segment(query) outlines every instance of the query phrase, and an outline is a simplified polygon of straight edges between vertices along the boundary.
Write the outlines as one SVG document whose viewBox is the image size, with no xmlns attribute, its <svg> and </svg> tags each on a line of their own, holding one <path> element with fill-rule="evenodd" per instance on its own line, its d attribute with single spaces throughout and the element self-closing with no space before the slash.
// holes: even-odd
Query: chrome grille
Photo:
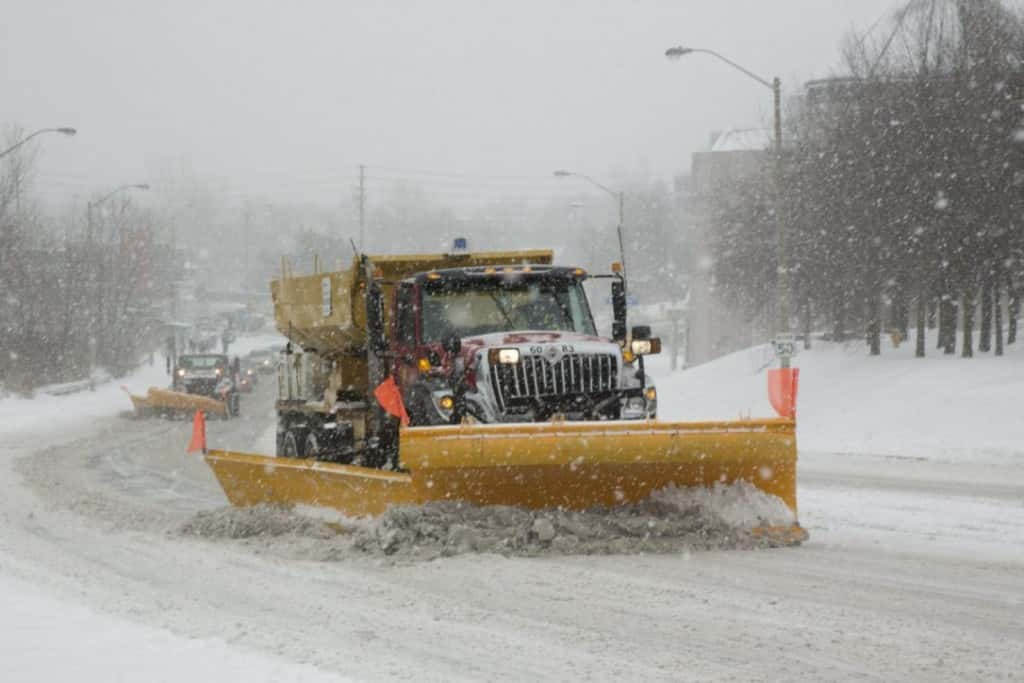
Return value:
<svg viewBox="0 0 1024 683">
<path fill-rule="evenodd" d="M 519 364 L 496 364 L 490 367 L 490 379 L 495 391 L 499 409 L 504 412 L 511 408 L 528 405 L 533 399 L 562 398 L 611 392 L 618 387 L 618 372 L 617 357 L 613 354 L 566 354 L 553 363 L 538 355 L 522 355 Z"/>
</svg>

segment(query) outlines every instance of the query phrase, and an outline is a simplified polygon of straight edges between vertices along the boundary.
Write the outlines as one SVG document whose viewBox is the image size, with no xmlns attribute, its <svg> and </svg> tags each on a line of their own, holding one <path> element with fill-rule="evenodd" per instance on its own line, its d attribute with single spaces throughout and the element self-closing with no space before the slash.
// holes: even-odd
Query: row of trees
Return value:
<svg viewBox="0 0 1024 683">
<path fill-rule="evenodd" d="M 722 293 L 734 306 L 753 312 L 770 306 L 780 282 L 779 268 L 786 269 L 792 312 L 807 332 L 824 325 L 837 340 L 863 329 L 873 354 L 880 353 L 882 332 L 908 337 L 910 327 L 916 328 L 917 355 L 925 355 L 927 327 L 937 328 L 935 343 L 947 353 L 955 353 L 958 326 L 962 336 L 961 353 L 969 357 L 977 349 L 1002 354 L 1004 344 L 1016 341 L 1021 294 L 1024 289 L 1024 21 L 996 0 L 913 0 L 873 36 L 850 38 L 845 51 L 849 77 L 813 83 L 787 122 L 790 141 L 779 160 L 767 158 L 761 171 L 738 181 L 712 203 L 716 232 L 712 247 L 714 276 Z M 780 250 L 776 244 L 776 225 L 782 226 Z"/>
<path fill-rule="evenodd" d="M 82 217 L 68 216 L 61 220 L 44 217 L 30 197 L 32 149 L 11 153 L 0 162 L 0 332 L 0 390 L 25 391 L 43 384 L 88 378 L 93 369 L 104 368 L 116 376 L 136 366 L 142 352 L 151 350 L 158 331 L 152 303 L 159 295 L 159 254 L 149 217 L 126 200 L 113 200 L 104 205 L 105 212 L 94 211 L 93 226 L 86 226 Z M 21 138 L 21 131 L 13 131 L 12 139 Z"/>
</svg>

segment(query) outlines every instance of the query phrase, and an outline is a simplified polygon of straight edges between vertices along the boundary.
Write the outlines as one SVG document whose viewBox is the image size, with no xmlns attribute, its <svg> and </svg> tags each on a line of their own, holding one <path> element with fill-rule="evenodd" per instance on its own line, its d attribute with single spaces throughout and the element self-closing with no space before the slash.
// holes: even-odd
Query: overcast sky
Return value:
<svg viewBox="0 0 1024 683">
<path fill-rule="evenodd" d="M 534 0 L 405 2 L 205 0 L 65 0 L 4 0 L 0 28 L 0 123 L 26 127 L 75 126 L 77 138 L 46 137 L 40 146 L 37 193 L 48 198 L 79 196 L 119 184 L 151 181 L 165 169 L 183 164 L 237 194 L 267 193 L 280 200 L 347 198 L 357 164 L 371 164 L 374 178 L 408 175 L 429 181 L 456 201 L 500 184 L 542 193 L 554 168 L 567 168 L 605 178 L 646 175 L 667 179 L 689 167 L 689 155 L 706 144 L 711 130 L 764 125 L 770 114 L 770 91 L 704 54 L 669 62 L 663 50 L 677 44 L 715 49 L 763 76 L 779 75 L 790 93 L 807 79 L 835 73 L 843 33 L 866 29 L 896 4 L 887 0 L 692 0 L 619 2 Z"/>
</svg>

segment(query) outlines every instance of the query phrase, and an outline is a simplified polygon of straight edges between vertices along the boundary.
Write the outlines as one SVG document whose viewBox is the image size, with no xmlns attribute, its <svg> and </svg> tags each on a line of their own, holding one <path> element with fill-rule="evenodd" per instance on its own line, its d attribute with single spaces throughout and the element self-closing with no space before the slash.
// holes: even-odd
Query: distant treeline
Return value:
<svg viewBox="0 0 1024 683">
<path fill-rule="evenodd" d="M 97 211 L 91 226 L 68 217 L 66 225 L 49 225 L 22 194 L 27 183 L 30 157 L 12 154 L 0 161 L 0 391 L 26 392 L 42 384 L 85 379 L 93 369 L 103 368 L 116 376 L 136 366 L 143 351 L 153 348 L 158 323 L 149 307 L 160 287 L 155 268 L 159 255 L 148 220 L 126 200 L 110 202 L 101 216 Z"/>
<path fill-rule="evenodd" d="M 911 326 L 917 329 L 917 355 L 925 355 L 927 328 L 937 329 L 931 342 L 948 353 L 959 351 L 966 357 L 978 350 L 1002 353 L 1004 343 L 1015 343 L 1024 277 L 1024 26 L 1021 17 L 994 0 L 915 0 L 868 38 L 849 39 L 845 52 L 849 77 L 811 83 L 787 122 L 788 139 L 779 158 L 768 154 L 761 171 L 718 189 L 706 200 L 714 230 L 711 267 L 719 293 L 731 304 L 749 312 L 768 310 L 776 301 L 779 286 L 786 286 L 792 325 L 808 332 L 823 331 L 836 340 L 865 334 L 872 353 L 879 354 L 883 332 L 907 337 Z"/>
</svg>

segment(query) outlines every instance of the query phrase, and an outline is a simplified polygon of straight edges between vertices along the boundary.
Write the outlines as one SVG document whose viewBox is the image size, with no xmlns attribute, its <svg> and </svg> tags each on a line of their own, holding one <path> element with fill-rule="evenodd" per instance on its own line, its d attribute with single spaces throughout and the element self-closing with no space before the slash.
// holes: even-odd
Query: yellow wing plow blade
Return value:
<svg viewBox="0 0 1024 683">
<path fill-rule="evenodd" d="M 187 413 L 199 410 L 223 417 L 227 417 L 227 407 L 225 402 L 213 398 L 152 387 L 150 387 L 145 396 L 141 396 L 129 393 L 136 415 L 141 416 L 163 413 Z"/>
<path fill-rule="evenodd" d="M 235 505 L 274 504 L 331 507 L 349 516 L 378 515 L 391 505 L 418 504 L 434 501 L 462 501 L 478 505 L 509 505 L 536 509 L 555 508 L 582 510 L 635 503 L 666 487 L 701 487 L 747 482 L 765 493 L 778 497 L 797 517 L 795 422 L 783 419 L 714 422 L 555 422 L 535 424 L 473 425 L 403 428 L 400 438 L 401 473 L 367 468 L 210 450 L 206 458 L 230 501 Z M 795 521 L 791 527 L 755 530 L 784 543 L 802 542 L 807 535 Z"/>
</svg>

